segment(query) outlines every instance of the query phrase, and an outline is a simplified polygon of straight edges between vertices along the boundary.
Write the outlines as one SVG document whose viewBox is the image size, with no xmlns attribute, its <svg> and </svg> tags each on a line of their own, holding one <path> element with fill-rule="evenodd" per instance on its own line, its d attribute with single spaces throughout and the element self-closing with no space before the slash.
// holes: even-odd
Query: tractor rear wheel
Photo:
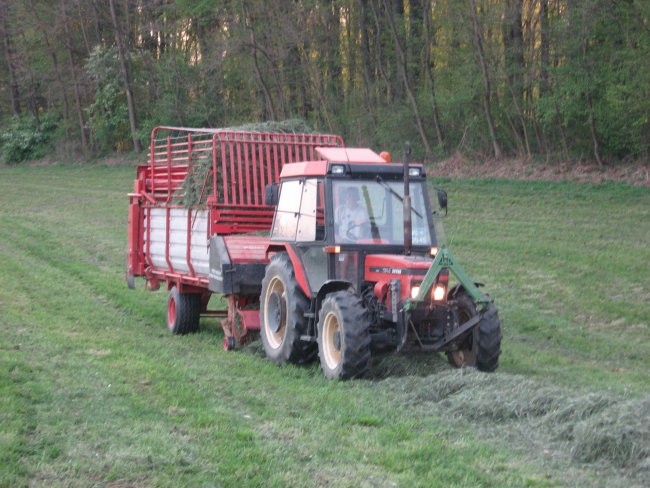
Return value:
<svg viewBox="0 0 650 488">
<path fill-rule="evenodd" d="M 460 343 L 456 349 L 446 353 L 449 363 L 456 367 L 475 367 L 481 371 L 491 372 L 497 369 L 499 356 L 501 351 L 501 326 L 496 307 L 490 303 L 478 324 L 467 334 L 462 338 Z M 456 321 L 458 327 L 479 314 L 476 305 L 469 295 L 462 292 L 456 299 L 457 304 Z"/>
<path fill-rule="evenodd" d="M 168 300 L 167 313 L 167 327 L 171 333 L 180 335 L 198 331 L 200 318 L 201 306 L 201 295 L 190 293 L 180 293 L 177 287 L 173 286 L 170 291 Z"/>
<path fill-rule="evenodd" d="M 304 363 L 314 360 L 316 353 L 316 349 L 313 343 L 301 340 L 301 335 L 306 333 L 306 320 L 304 315 L 309 309 L 309 302 L 296 280 L 292 263 L 286 254 L 280 253 L 274 255 L 267 267 L 262 286 L 260 305 L 260 327 L 263 346 L 268 359 L 277 364 L 289 363 Z"/>
<path fill-rule="evenodd" d="M 370 317 L 359 296 L 348 290 L 331 293 L 324 300 L 319 314 L 318 325 L 318 347 L 321 366 L 325 377 L 335 379 L 346 379 L 361 376 L 368 370 L 370 355 Z"/>
</svg>

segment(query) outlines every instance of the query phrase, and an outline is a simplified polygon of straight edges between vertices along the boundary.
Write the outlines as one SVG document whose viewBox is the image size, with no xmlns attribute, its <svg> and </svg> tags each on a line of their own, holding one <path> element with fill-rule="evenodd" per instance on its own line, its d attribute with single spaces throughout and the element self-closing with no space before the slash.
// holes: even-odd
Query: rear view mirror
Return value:
<svg viewBox="0 0 650 488">
<path fill-rule="evenodd" d="M 277 205 L 279 198 L 279 185 L 276 183 L 272 183 L 265 186 L 265 204 L 271 206 Z"/>
<path fill-rule="evenodd" d="M 438 190 L 437 192 L 438 202 L 441 209 L 444 209 L 445 213 L 446 216 L 447 213 L 447 208 L 448 202 L 447 193 L 443 190 Z"/>
</svg>

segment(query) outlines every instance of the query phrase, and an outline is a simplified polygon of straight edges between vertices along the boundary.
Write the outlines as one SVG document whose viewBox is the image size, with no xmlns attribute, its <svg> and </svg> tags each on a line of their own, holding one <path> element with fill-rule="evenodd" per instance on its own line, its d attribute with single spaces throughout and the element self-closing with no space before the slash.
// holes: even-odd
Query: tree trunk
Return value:
<svg viewBox="0 0 650 488">
<path fill-rule="evenodd" d="M 431 95 L 433 119 L 438 145 L 441 149 L 444 149 L 444 137 L 440 121 L 436 97 L 433 68 L 434 70 L 434 64 L 431 58 L 431 46 L 432 42 L 431 31 L 432 0 L 425 0 L 423 8 L 424 12 L 423 27 L 423 66 L 426 76 L 427 88 Z"/>
<path fill-rule="evenodd" d="M 114 0 L 109 0 L 109 5 L 115 36 L 116 43 L 118 50 L 118 54 L 120 69 L 124 85 L 124 89 L 126 97 L 129 122 L 134 150 L 141 153 L 141 146 L 137 136 L 137 121 L 129 73 L 127 65 L 127 54 L 125 48 L 124 41 L 117 18 L 114 2 Z"/>
<path fill-rule="evenodd" d="M 73 92 L 75 97 L 75 101 L 78 121 L 80 129 L 81 144 L 84 157 L 87 157 L 88 153 L 88 144 L 86 134 L 85 122 L 83 112 L 80 90 L 73 57 L 72 44 L 72 40 L 68 24 L 68 19 L 65 0 L 61 0 L 60 4 L 61 6 L 62 19 L 64 31 L 66 49 L 68 56 L 68 61 L 71 75 L 73 82 Z"/>
<path fill-rule="evenodd" d="M 42 33 L 46 49 L 52 61 L 54 71 L 62 98 L 64 109 L 64 119 L 68 120 L 70 116 L 70 110 L 68 96 L 65 84 L 62 77 L 58 59 L 57 53 L 52 44 L 48 35 L 47 27 L 42 20 L 38 16 L 36 8 L 33 0 L 30 0 L 30 7 L 35 14 L 38 24 L 38 28 Z M 69 130 L 66 125 L 66 135 L 69 135 Z M 54 105 L 51 101 L 48 101 L 49 104 Z"/>
<path fill-rule="evenodd" d="M 531 153 L 526 122 L 523 112 L 520 107 L 525 100 L 524 95 L 524 75 L 525 68 L 523 35 L 522 16 L 523 0 L 506 0 L 502 28 L 502 35 L 504 47 L 506 76 L 508 88 L 512 98 L 514 111 L 519 124 L 512 122 L 514 136 L 517 140 L 520 154 L 524 152 L 524 145 L 527 157 L 531 158 Z"/>
<path fill-rule="evenodd" d="M 476 0 L 470 0 L 470 12 L 473 28 L 475 45 L 484 85 L 483 107 L 493 148 L 494 156 L 497 160 L 502 158 L 502 152 L 496 134 L 493 118 L 491 111 L 491 105 L 490 98 L 491 92 L 490 81 L 487 64 L 484 53 L 483 46 L 482 36 L 479 24 L 476 4 Z"/>
<path fill-rule="evenodd" d="M 410 86 L 408 77 L 406 53 L 400 42 L 393 12 L 388 11 L 388 17 L 398 59 L 399 72 L 401 75 L 403 85 L 408 99 L 411 105 L 420 137 L 425 150 L 426 157 L 431 157 L 432 153 L 424 128 L 423 123 L 415 96 Z"/>
<path fill-rule="evenodd" d="M 601 167 L 603 166 L 603 162 L 600 155 L 599 144 L 595 125 L 593 105 L 592 100 L 590 96 L 588 96 L 587 99 L 589 111 L 589 124 L 591 137 L 592 141 L 593 153 L 598 165 Z"/>
<path fill-rule="evenodd" d="M 548 70 L 550 62 L 549 35 L 549 9 L 548 0 L 540 0 L 540 65 L 541 63 L 540 70 L 541 86 L 540 91 L 542 95 L 548 93 L 549 87 L 548 74 Z"/>
<path fill-rule="evenodd" d="M 395 17 L 399 18 L 403 20 L 404 14 L 404 9 L 403 0 L 379 0 L 384 4 L 389 23 L 391 26 L 391 32 L 394 42 L 400 43 L 401 47 L 405 45 L 405 37 L 402 30 L 398 32 L 395 25 Z M 402 64 L 398 58 L 395 63 L 388 63 L 391 68 L 390 78 L 391 80 L 391 89 L 395 100 L 402 100 L 404 97 L 404 80 L 401 74 Z M 404 50 L 404 57 L 406 54 Z M 402 26 L 404 25 L 402 21 Z"/>
<path fill-rule="evenodd" d="M 15 116 L 21 113 L 19 88 L 16 71 L 17 71 L 14 61 L 14 55 L 13 46 L 11 40 L 11 36 L 8 27 L 7 17 L 9 13 L 7 0 L 0 0 L 0 34 L 2 38 L 4 54 L 9 74 L 10 89 L 9 90 L 11 101 L 12 111 Z"/>
<path fill-rule="evenodd" d="M 387 103 L 393 103 L 393 93 L 391 89 L 391 83 L 389 75 L 386 72 L 383 65 L 384 56 L 382 48 L 381 29 L 381 24 L 378 11 L 374 1 L 370 0 L 370 5 L 373 15 L 375 26 L 375 55 L 376 65 L 382 79 L 384 80 L 387 98 Z"/>
<path fill-rule="evenodd" d="M 505 58 L 505 69 L 517 103 L 520 103 L 523 99 L 523 89 L 524 57 L 522 15 L 523 0 L 505 0 L 502 30 Z"/>
<path fill-rule="evenodd" d="M 364 83 L 364 92 L 367 106 L 370 107 L 370 100 L 369 91 L 373 78 L 371 70 L 369 35 L 368 28 L 368 23 L 367 0 L 357 0 L 357 4 L 359 23 L 359 27 L 360 47 L 359 47 Z"/>
<path fill-rule="evenodd" d="M 264 75 L 261 70 L 258 53 L 261 48 L 258 44 L 256 36 L 255 25 L 255 19 L 250 15 L 249 10 L 245 2 L 242 2 L 242 6 L 244 15 L 244 24 L 248 26 L 250 33 L 251 50 L 252 52 L 254 68 L 265 100 L 266 112 L 267 118 L 270 120 L 277 120 L 277 115 L 272 96 Z"/>
<path fill-rule="evenodd" d="M 419 86 L 422 79 L 422 70 L 423 66 L 419 63 L 415 62 L 423 46 L 426 46 L 423 41 L 424 15 L 428 16 L 428 11 L 425 10 L 423 3 L 429 3 L 430 0 L 409 0 L 408 25 L 408 34 L 405 38 L 406 51 L 408 54 L 408 58 L 412 60 L 408 67 L 408 76 L 413 86 Z M 427 65 L 423 68 L 427 71 Z"/>
</svg>

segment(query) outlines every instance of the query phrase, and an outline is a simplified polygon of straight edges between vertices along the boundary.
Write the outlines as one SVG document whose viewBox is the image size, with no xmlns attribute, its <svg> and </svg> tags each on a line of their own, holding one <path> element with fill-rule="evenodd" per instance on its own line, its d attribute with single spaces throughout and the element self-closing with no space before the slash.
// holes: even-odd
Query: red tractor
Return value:
<svg viewBox="0 0 650 488">
<path fill-rule="evenodd" d="M 195 331 L 201 314 L 220 314 L 206 308 L 212 292 L 226 296 L 229 311 L 223 320 L 227 350 L 250 338 L 249 332 L 259 329 L 265 353 L 275 363 L 306 363 L 318 359 L 327 378 L 345 379 L 361 376 L 369 369 L 371 354 L 387 350 L 444 352 L 455 367 L 470 366 L 489 372 L 497 369 L 501 342 L 500 321 L 492 299 L 480 291 L 445 246 L 438 245 L 434 220 L 446 206 L 447 194 L 438 189 L 434 209 L 429 198 L 424 168 L 421 164 L 393 164 L 369 149 L 345 148 L 337 136 L 291 135 L 300 138 L 287 144 L 304 148 L 302 155 L 285 150 L 282 162 L 273 156 L 273 144 L 282 145 L 283 134 L 247 135 L 210 131 L 202 153 L 207 169 L 201 189 L 205 197 L 189 207 L 183 205 L 181 182 L 188 180 L 197 164 L 198 134 L 190 133 L 190 143 L 152 138 L 152 163 L 141 167 L 131 198 L 127 279 L 144 275 L 151 289 L 166 281 L 169 289 L 168 326 L 175 334 Z M 241 149 L 232 150 L 231 144 L 241 144 Z"/>
</svg>

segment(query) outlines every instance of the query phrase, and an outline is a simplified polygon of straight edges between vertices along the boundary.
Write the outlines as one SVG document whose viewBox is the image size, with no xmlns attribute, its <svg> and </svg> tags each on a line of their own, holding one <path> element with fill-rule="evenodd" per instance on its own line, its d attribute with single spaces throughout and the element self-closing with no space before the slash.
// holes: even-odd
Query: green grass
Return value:
<svg viewBox="0 0 650 488">
<path fill-rule="evenodd" d="M 650 477 L 650 466 L 644 453 L 613 459 L 581 455 L 583 433 L 597 424 L 591 412 L 628 412 L 622 408 L 638 407 L 639 420 L 648 419 L 650 283 L 650 191 L 612 183 L 604 186 L 500 181 L 444 181 L 451 198 L 446 233 L 455 253 L 476 281 L 483 281 L 499 307 L 505 336 L 500 371 L 492 376 L 451 370 L 440 356 L 384 357 L 375 360 L 369 380 L 326 382 L 317 367 L 275 367 L 264 359 L 259 342 L 233 353 L 221 348 L 222 334 L 214 320 L 204 320 L 200 334 L 173 338 L 164 327 L 166 293 L 128 290 L 123 280 L 127 200 L 134 176 L 134 168 L 62 166 L 52 168 L 0 168 L 0 486 L 219 486 L 407 486 L 643 486 Z M 531 409 L 542 397 L 563 405 L 581 405 L 562 414 Z M 648 430 L 639 429 L 641 443 Z"/>
</svg>

